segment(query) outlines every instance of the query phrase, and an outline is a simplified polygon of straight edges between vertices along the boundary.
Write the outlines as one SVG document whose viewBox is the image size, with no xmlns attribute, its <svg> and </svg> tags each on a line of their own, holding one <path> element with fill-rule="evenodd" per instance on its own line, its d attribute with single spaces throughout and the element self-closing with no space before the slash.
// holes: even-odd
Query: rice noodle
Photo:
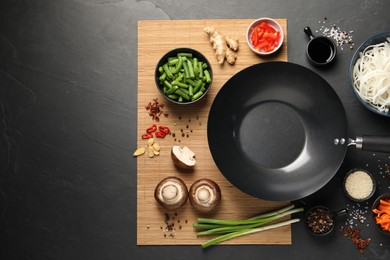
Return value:
<svg viewBox="0 0 390 260">
<path fill-rule="evenodd" d="M 358 94 L 365 102 L 369 103 L 379 111 L 388 113 L 390 106 L 390 37 L 388 37 L 386 41 L 382 43 L 368 46 L 361 52 L 359 53 L 359 57 L 354 66 L 352 76 L 355 89 Z"/>
</svg>

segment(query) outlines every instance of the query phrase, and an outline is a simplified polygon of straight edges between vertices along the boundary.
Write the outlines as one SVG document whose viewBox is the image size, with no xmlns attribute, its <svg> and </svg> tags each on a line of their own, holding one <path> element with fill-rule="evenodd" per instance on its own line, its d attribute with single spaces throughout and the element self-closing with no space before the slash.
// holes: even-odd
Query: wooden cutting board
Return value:
<svg viewBox="0 0 390 260">
<path fill-rule="evenodd" d="M 207 135 L 207 122 L 209 110 L 215 96 L 226 81 L 237 72 L 251 65 L 267 61 L 287 61 L 287 27 L 286 19 L 276 19 L 283 27 L 285 36 L 282 48 L 276 55 L 261 57 L 253 53 L 247 45 L 245 38 L 247 27 L 254 20 L 181 20 L 172 21 L 144 20 L 138 22 L 138 147 L 146 147 L 146 141 L 140 137 L 151 124 L 168 126 L 174 134 L 161 139 L 155 139 L 161 147 L 160 155 L 150 159 L 146 153 L 137 158 L 137 245 L 199 245 L 211 237 L 201 237 L 197 238 L 192 226 L 198 217 L 208 217 L 224 219 L 243 219 L 287 205 L 290 202 L 273 202 L 257 199 L 244 194 L 227 181 L 219 171 L 213 160 L 208 146 Z M 154 80 L 154 73 L 155 67 L 161 56 L 170 50 L 179 47 L 187 47 L 195 49 L 204 54 L 211 63 L 214 75 L 212 86 L 206 97 L 197 104 L 186 106 L 179 106 L 170 103 L 161 96 L 156 87 Z M 189 188 L 196 179 L 208 177 L 218 183 L 222 191 L 222 201 L 217 211 L 212 214 L 202 214 L 195 211 L 188 201 L 182 209 L 176 212 L 168 212 L 159 206 L 154 199 L 154 188 L 164 177 L 174 176 L 182 178 Z M 217 63 L 213 50 L 207 35 L 203 32 L 203 28 L 211 25 L 221 32 L 239 39 L 239 50 L 236 64 L 232 66 L 226 63 L 222 66 Z M 291 244 L 291 226 L 281 228 L 250 235 L 224 242 L 226 244 Z M 185 145 L 195 152 L 197 161 L 195 168 L 192 172 L 184 172 L 174 167 L 170 154 L 171 147 L 175 145 Z M 152 120 L 144 106 L 156 99 L 165 106 L 161 110 L 169 116 L 161 115 L 159 123 Z"/>
</svg>

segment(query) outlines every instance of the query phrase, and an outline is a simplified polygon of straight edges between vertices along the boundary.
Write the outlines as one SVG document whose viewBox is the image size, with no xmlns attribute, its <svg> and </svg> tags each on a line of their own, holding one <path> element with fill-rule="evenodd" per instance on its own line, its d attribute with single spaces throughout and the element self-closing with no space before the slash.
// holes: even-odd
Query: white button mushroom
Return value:
<svg viewBox="0 0 390 260">
<path fill-rule="evenodd" d="M 189 192 L 189 199 L 192 206 L 198 210 L 204 212 L 209 212 L 213 210 L 217 207 L 221 200 L 221 191 L 219 186 L 213 181 L 209 179 L 203 178 L 205 179 L 200 179 L 194 182 L 191 186 Z"/>
<path fill-rule="evenodd" d="M 154 195 L 157 202 L 167 210 L 176 210 L 182 207 L 186 202 L 188 198 L 188 191 L 187 187 L 183 181 L 179 178 L 175 177 L 167 177 L 160 182 L 156 187 Z"/>
<path fill-rule="evenodd" d="M 171 152 L 171 156 L 173 161 L 175 165 L 183 169 L 190 169 L 194 167 L 196 163 L 195 157 L 195 153 L 190 150 L 186 145 L 182 148 L 179 146 L 173 146 Z"/>
</svg>

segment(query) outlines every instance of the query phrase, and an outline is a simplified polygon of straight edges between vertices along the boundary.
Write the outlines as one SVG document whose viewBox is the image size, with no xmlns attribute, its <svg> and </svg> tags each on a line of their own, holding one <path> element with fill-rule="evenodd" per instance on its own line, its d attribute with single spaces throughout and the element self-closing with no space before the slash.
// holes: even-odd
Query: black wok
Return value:
<svg viewBox="0 0 390 260">
<path fill-rule="evenodd" d="M 220 171 L 232 184 L 242 191 L 255 197 L 268 200 L 281 201 L 295 200 L 310 195 L 325 185 L 335 174 L 344 160 L 348 144 L 354 144 L 363 149 L 377 149 L 377 151 L 388 151 L 390 140 L 383 137 L 365 137 L 354 140 L 348 139 L 348 128 L 345 110 L 339 98 L 331 86 L 321 77 L 307 68 L 289 62 L 267 62 L 248 67 L 230 78 L 216 96 L 210 110 L 207 129 L 209 146 L 214 160 Z"/>
</svg>

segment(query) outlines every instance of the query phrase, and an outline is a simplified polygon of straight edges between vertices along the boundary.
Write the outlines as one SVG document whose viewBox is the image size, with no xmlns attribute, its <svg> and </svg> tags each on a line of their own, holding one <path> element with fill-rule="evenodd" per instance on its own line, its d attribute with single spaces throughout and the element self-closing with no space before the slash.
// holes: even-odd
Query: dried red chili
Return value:
<svg viewBox="0 0 390 260">
<path fill-rule="evenodd" d="M 145 133 L 147 134 L 143 134 L 142 137 L 141 135 L 142 139 L 148 139 L 153 137 L 153 134 L 149 133 Z"/>
<path fill-rule="evenodd" d="M 157 129 L 157 128 L 156 124 L 153 124 L 153 125 L 146 129 L 147 134 L 148 133 L 152 133 L 156 131 Z"/>
<path fill-rule="evenodd" d="M 164 126 L 159 126 L 159 130 L 160 132 L 164 132 L 165 134 L 169 134 L 170 133 L 170 129 L 168 127 Z"/>
<path fill-rule="evenodd" d="M 159 122 L 160 119 L 159 118 L 163 112 L 162 109 L 164 106 L 164 104 L 159 104 L 158 99 L 159 98 L 155 98 L 154 100 L 153 98 L 153 102 L 149 102 L 145 107 L 145 109 L 149 111 L 148 113 L 151 118 L 152 116 L 152 120 Z M 168 114 L 166 113 L 163 114 L 165 115 L 163 116 L 168 117 Z"/>
<path fill-rule="evenodd" d="M 355 244 L 357 249 L 362 253 L 363 253 L 365 249 L 371 242 L 372 241 L 371 238 L 363 239 L 361 237 L 361 230 L 357 228 L 353 228 L 349 226 L 348 226 L 346 230 L 344 228 L 340 230 L 342 234 L 350 240 Z"/>
<path fill-rule="evenodd" d="M 159 138 L 163 138 L 167 135 L 166 134 L 165 132 L 158 131 L 160 132 L 157 132 L 156 131 L 155 136 Z"/>
</svg>

